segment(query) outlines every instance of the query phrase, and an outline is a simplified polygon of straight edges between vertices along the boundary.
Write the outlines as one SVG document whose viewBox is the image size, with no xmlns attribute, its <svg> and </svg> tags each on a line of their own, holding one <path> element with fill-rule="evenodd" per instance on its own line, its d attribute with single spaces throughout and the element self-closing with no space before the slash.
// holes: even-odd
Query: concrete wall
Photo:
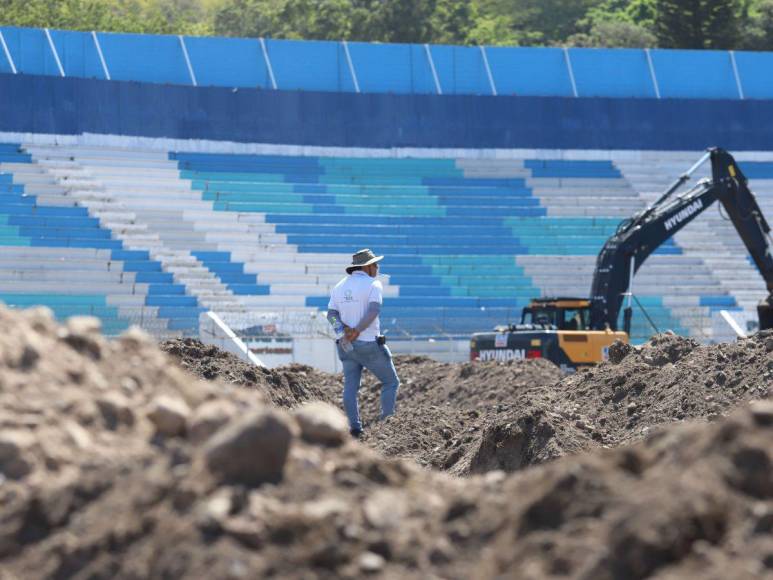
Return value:
<svg viewBox="0 0 773 580">
<path fill-rule="evenodd" d="M 264 143 L 353 147 L 393 147 L 694 150 L 716 145 L 733 151 L 773 149 L 773 100 L 718 100 L 496 96 L 364 94 L 278 91 L 177 86 L 144 83 L 23 75 L 0 74 L 0 131 L 70 135 L 86 133 Z"/>
</svg>

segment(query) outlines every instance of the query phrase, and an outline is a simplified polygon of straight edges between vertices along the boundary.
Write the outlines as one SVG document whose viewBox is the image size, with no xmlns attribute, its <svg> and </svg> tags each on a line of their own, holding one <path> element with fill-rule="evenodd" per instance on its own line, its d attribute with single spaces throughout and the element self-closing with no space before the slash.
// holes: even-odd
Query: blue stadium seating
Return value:
<svg viewBox="0 0 773 580">
<path fill-rule="evenodd" d="M 112 238 L 111 231 L 102 227 L 98 218 L 90 217 L 86 207 L 38 205 L 37 196 L 26 192 L 24 186 L 15 182 L 10 172 L 0 172 L 0 246 L 55 248 L 90 248 L 110 251 L 110 260 L 118 263 L 117 268 L 133 276 L 136 284 L 147 285 L 144 305 L 150 307 L 186 307 L 186 312 L 169 311 L 169 328 L 190 333 L 198 332 L 198 304 L 195 297 L 187 296 L 185 287 L 174 283 L 172 275 L 161 271 L 161 263 L 151 259 L 147 251 L 125 250 L 120 240 Z M 0 300 L 11 306 L 26 306 L 40 304 L 51 307 L 57 316 L 68 316 L 78 314 L 90 314 L 101 317 L 105 334 L 115 334 L 128 327 L 130 320 L 121 318 L 118 308 L 107 305 L 108 294 L 97 289 L 93 294 L 74 295 L 68 292 L 40 292 L 31 281 L 30 290 L 24 294 L 1 289 L 4 282 L 0 281 Z M 0 163 L 31 164 L 31 156 L 21 151 L 19 143 L 0 143 Z M 73 270 L 77 270 L 77 263 L 72 263 Z"/>
<path fill-rule="evenodd" d="M 520 320 L 520 310 L 542 291 L 513 260 L 518 255 L 574 255 L 595 256 L 620 219 L 579 217 L 550 218 L 523 178 L 467 178 L 451 159 L 385 159 L 213 154 L 170 152 L 184 178 L 220 211 L 261 214 L 303 254 L 351 254 L 352 248 L 371 247 L 389 256 L 382 269 L 392 285 L 399 287 L 399 296 L 385 298 L 385 329 L 410 335 L 443 333 L 464 336 L 474 331 Z M 620 172 L 610 161 L 526 160 L 524 166 L 534 178 L 557 178 L 620 179 Z M 248 289 L 257 284 L 259 276 L 244 273 L 243 263 L 234 261 L 228 252 L 195 252 L 196 256 L 227 285 L 245 284 Z M 660 299 L 648 301 L 650 318 L 664 328 L 680 328 Z M 679 254 L 682 250 L 671 239 L 658 249 L 657 254 Z M 307 296 L 305 305 L 325 309 L 328 296 Z M 639 318 L 635 330 L 647 334 L 646 320 Z M 269 284 L 259 291 L 245 294 L 272 293 Z"/>
</svg>

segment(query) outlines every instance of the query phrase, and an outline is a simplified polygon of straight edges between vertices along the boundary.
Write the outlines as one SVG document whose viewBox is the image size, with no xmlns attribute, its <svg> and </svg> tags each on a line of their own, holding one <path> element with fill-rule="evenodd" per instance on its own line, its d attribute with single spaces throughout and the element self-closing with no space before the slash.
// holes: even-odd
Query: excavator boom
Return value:
<svg viewBox="0 0 773 580">
<path fill-rule="evenodd" d="M 620 310 L 625 297 L 629 292 L 634 274 L 654 251 L 714 203 L 719 200 L 740 236 L 767 285 L 769 295 L 761 304 L 759 311 L 761 329 L 773 326 L 770 316 L 771 293 L 773 289 L 773 259 L 771 252 L 770 227 L 765 219 L 753 193 L 748 189 L 747 180 L 731 155 L 722 149 L 712 148 L 649 207 L 620 224 L 616 233 L 608 239 L 598 256 L 591 291 L 591 314 L 590 327 L 594 329 L 617 329 Z M 676 193 L 679 189 L 699 167 L 710 158 L 713 177 L 702 181 L 686 192 Z M 624 331 L 630 332 L 630 302 L 624 314 Z"/>
</svg>

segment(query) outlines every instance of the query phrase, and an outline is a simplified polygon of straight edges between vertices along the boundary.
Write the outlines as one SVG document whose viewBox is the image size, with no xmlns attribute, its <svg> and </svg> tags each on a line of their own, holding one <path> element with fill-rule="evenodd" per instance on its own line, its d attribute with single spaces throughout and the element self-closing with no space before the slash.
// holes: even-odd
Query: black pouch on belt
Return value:
<svg viewBox="0 0 773 580">
<path fill-rule="evenodd" d="M 384 335 L 378 335 L 376 339 L 377 344 L 382 345 L 386 344 L 386 336 Z"/>
</svg>

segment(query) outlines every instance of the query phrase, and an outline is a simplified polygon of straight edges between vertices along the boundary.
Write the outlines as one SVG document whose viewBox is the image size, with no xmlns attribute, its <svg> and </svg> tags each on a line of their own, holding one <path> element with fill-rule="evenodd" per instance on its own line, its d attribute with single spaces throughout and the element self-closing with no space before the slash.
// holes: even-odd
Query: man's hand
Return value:
<svg viewBox="0 0 773 580">
<path fill-rule="evenodd" d="M 349 342 L 353 342 L 354 341 L 359 337 L 360 333 L 359 331 L 354 328 L 346 327 L 345 326 L 344 333 L 346 338 Z"/>
</svg>

